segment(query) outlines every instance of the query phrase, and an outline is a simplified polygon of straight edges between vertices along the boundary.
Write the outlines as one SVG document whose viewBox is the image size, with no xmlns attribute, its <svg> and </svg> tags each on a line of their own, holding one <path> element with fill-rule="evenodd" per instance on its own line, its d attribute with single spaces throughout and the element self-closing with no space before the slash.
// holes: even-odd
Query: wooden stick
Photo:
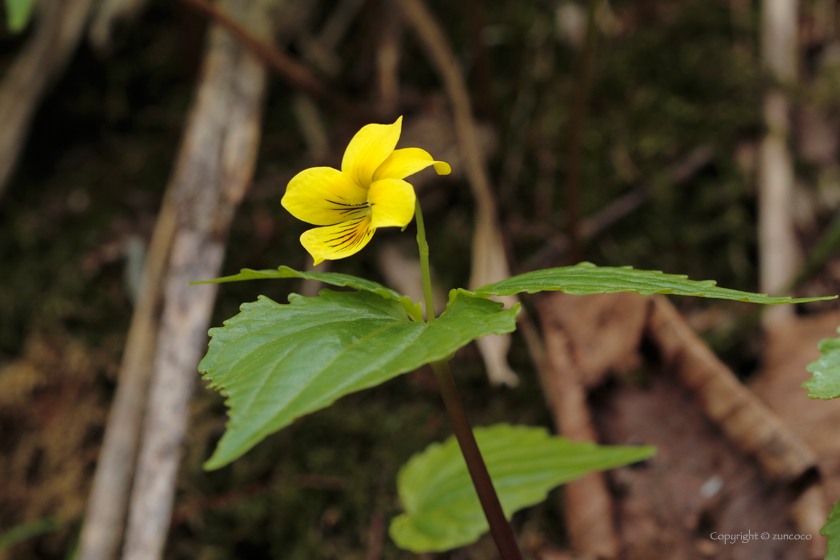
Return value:
<svg viewBox="0 0 840 560">
<path fill-rule="evenodd" d="M 35 31 L 0 82 L 0 159 L 0 196 L 1 198 L 21 151 L 25 145 L 31 120 L 41 100 L 50 86 L 64 70 L 81 37 L 93 0 L 44 0 L 39 7 Z"/>
<path fill-rule="evenodd" d="M 145 411 L 159 322 L 159 309 L 162 297 L 163 283 L 175 229 L 175 211 L 171 196 L 165 196 L 162 208 L 157 221 L 144 268 L 140 291 L 130 327 L 118 378 L 117 390 L 109 417 L 80 538 L 79 560 L 109 560 L 114 557 L 121 540 L 127 509 L 127 503 L 139 444 L 143 415 Z"/>
<path fill-rule="evenodd" d="M 232 36 L 216 26 L 210 33 L 199 87 L 190 115 L 172 181 L 173 199 L 176 211 L 176 224 L 163 312 L 141 450 L 132 496 L 123 560 L 156 560 L 161 558 L 171 514 L 181 447 L 188 419 L 188 404 L 198 376 L 196 366 L 206 347 L 207 331 L 216 291 L 211 285 L 189 286 L 188 281 L 219 275 L 224 251 L 224 242 L 234 211 L 251 180 L 260 136 L 260 125 L 266 75 L 264 66 Z M 224 0 L 225 8 L 240 16 L 259 37 L 268 37 L 270 32 L 269 1 Z"/>
</svg>

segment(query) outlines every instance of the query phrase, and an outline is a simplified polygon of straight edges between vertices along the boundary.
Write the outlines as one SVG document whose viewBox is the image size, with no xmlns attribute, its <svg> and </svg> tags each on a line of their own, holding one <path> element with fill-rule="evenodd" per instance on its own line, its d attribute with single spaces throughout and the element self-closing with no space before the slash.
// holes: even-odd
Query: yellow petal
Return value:
<svg viewBox="0 0 840 560">
<path fill-rule="evenodd" d="M 393 151 L 400 137 L 402 117 L 399 117 L 396 122 L 390 125 L 370 124 L 363 127 L 351 140 L 344 154 L 341 169 L 346 173 L 360 186 L 366 188 L 371 184 L 374 172 Z"/>
<path fill-rule="evenodd" d="M 367 190 L 360 187 L 347 175 L 335 169 L 327 167 L 317 167 L 304 170 L 296 175 L 289 183 L 281 203 L 292 215 L 301 220 L 316 225 L 333 225 L 368 214 Z"/>
<path fill-rule="evenodd" d="M 375 230 L 371 225 L 371 216 L 366 216 L 339 224 L 311 229 L 301 235 L 300 240 L 305 249 L 313 256 L 316 265 L 325 260 L 335 260 L 347 257 L 360 251 L 370 240 Z"/>
<path fill-rule="evenodd" d="M 371 207 L 372 223 L 373 228 L 386 227 L 402 227 L 408 224 L 414 215 L 416 198 L 413 187 L 408 183 L 400 179 L 382 179 L 371 184 L 368 198 Z"/>
<path fill-rule="evenodd" d="M 441 161 L 435 161 L 429 153 L 419 148 L 406 148 L 393 151 L 389 157 L 377 168 L 373 175 L 373 181 L 389 178 L 396 179 L 401 179 L 418 172 L 434 164 L 435 169 L 439 175 L 448 175 L 451 171 L 449 164 Z"/>
</svg>

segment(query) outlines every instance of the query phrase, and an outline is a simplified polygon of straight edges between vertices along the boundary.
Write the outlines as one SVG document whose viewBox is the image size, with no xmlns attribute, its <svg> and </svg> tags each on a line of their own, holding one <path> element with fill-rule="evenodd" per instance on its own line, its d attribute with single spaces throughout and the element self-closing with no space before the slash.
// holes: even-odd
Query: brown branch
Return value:
<svg viewBox="0 0 840 560">
<path fill-rule="evenodd" d="M 692 389 L 708 417 L 719 425 L 729 439 L 738 444 L 741 449 L 755 456 L 767 478 L 791 483 L 816 466 L 816 458 L 810 448 L 753 393 L 741 383 L 726 365 L 722 363 L 706 344 L 691 328 L 665 296 L 653 296 L 651 311 L 647 326 L 648 333 L 659 349 L 666 366 L 676 372 L 682 383 Z"/>
<path fill-rule="evenodd" d="M 478 142 L 477 129 L 473 115 L 472 106 L 461 68 L 440 26 L 422 0 L 397 0 L 407 21 L 411 25 L 435 68 L 440 75 L 451 102 L 455 120 L 456 134 L 464 162 L 465 172 L 478 207 L 478 212 L 492 215 L 495 221 L 496 205 L 490 185 L 489 173 Z"/>
<path fill-rule="evenodd" d="M 563 294 L 551 294 L 539 299 L 539 313 L 546 344 L 546 367 L 539 372 L 545 398 L 553 414 L 557 432 L 573 440 L 597 442 L 599 438 L 594 426 L 587 398 L 587 388 L 594 383 L 602 382 L 607 371 L 638 364 L 637 346 L 641 342 L 647 301 L 633 294 L 574 296 Z M 573 549 L 586 557 L 599 558 L 616 558 L 619 550 L 619 541 L 613 521 L 614 513 L 613 501 L 603 473 L 591 473 L 567 484 L 562 495 L 567 529 Z"/>
<path fill-rule="evenodd" d="M 691 328 L 666 297 L 645 298 L 631 294 L 576 296 L 553 294 L 544 299 L 540 309 L 550 359 L 557 370 L 546 384 L 546 395 L 564 434 L 588 438 L 592 436 L 584 394 L 575 384 L 591 387 L 601 384 L 608 372 L 631 371 L 640 361 L 639 348 L 645 336 L 657 347 L 666 372 L 674 376 L 693 393 L 695 399 L 707 418 L 719 427 L 725 436 L 743 452 L 755 458 L 768 481 L 785 484 L 796 499 L 792 512 L 800 532 L 814 534 L 826 517 L 821 502 L 821 486 L 815 472 L 816 461 L 814 453 L 802 439 L 730 371 Z M 592 515 L 593 523 L 575 527 L 575 522 L 585 518 L 588 509 L 598 507 L 599 497 L 590 488 L 580 492 L 585 498 L 569 516 L 569 534 L 574 543 L 580 535 L 593 534 L 596 515 Z M 565 493 L 567 508 L 576 497 L 573 491 Z M 608 509 L 602 515 L 609 518 Z"/>
<path fill-rule="evenodd" d="M 219 275 L 224 252 L 224 242 L 234 212 L 251 180 L 259 143 L 262 106 L 266 77 L 265 67 L 232 36 L 216 25 L 209 35 L 199 88 L 195 97 L 171 182 L 176 228 L 169 263 L 170 274 L 164 292 L 165 297 L 142 443 L 132 494 L 123 560 L 156 560 L 161 558 L 171 514 L 180 454 L 189 414 L 188 406 L 197 378 L 196 366 L 206 347 L 207 333 L 216 291 L 211 285 L 189 286 L 191 280 Z M 261 37 L 269 36 L 271 19 L 268 15 L 271 0 L 224 0 L 223 5 L 241 15 Z"/>
<path fill-rule="evenodd" d="M 308 68 L 277 49 L 267 41 L 256 37 L 245 28 L 225 13 L 205 0 L 182 0 L 191 6 L 211 18 L 214 22 L 223 27 L 239 40 L 244 46 L 257 56 L 268 66 L 276 71 L 293 86 L 323 101 L 338 111 L 358 114 L 359 110 L 354 107 L 344 99 L 331 92 Z"/>
</svg>

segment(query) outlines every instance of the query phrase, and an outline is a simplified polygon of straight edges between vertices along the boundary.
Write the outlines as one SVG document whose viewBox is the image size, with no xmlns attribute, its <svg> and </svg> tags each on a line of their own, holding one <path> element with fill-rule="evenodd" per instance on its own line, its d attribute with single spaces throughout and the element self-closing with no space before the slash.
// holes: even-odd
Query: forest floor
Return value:
<svg viewBox="0 0 840 560">
<path fill-rule="evenodd" d="M 111 58 L 101 58 L 84 43 L 36 115 L 25 151 L 0 206 L 0 533 L 40 519 L 51 530 L 0 553 L 0 558 L 23 560 L 73 558 L 133 306 L 131 297 L 177 150 L 200 59 L 204 20 L 183 6 L 156 0 L 124 34 Z M 724 287 L 757 291 L 755 159 L 762 131 L 760 108 L 762 84 L 755 53 L 755 18 L 738 19 L 727 4 L 684 0 L 663 6 L 647 2 L 614 2 L 614 25 L 599 45 L 583 143 L 581 213 L 590 217 L 626 193 L 644 193 L 645 203 L 586 244 L 584 258 L 600 265 L 628 265 L 715 280 Z M 166 559 L 412 559 L 386 536 L 388 523 L 400 510 L 395 483 L 399 467 L 418 451 L 452 433 L 430 369 L 424 368 L 376 388 L 349 396 L 271 436 L 234 464 L 213 473 L 200 469 L 224 431 L 225 407 L 217 392 L 199 389 L 193 401 Z M 800 542 L 722 545 L 707 538 L 714 530 L 798 533 L 787 511 L 797 496 L 790 484 L 767 481 L 754 457 L 730 440 L 662 361 L 646 334 L 623 367 L 612 365 L 588 399 L 602 443 L 658 445 L 660 453 L 643 465 L 618 469 L 607 475 L 623 552 L 627 558 L 804 558 L 809 550 Z M 484 52 L 490 54 L 490 75 L 483 84 L 465 23 L 470 9 L 439 1 L 429 4 L 449 30 L 472 80 L 483 140 L 502 209 L 501 221 L 514 271 L 571 264 L 547 241 L 564 230 L 563 177 L 576 51 L 554 30 L 554 6 L 507 2 L 485 7 Z M 675 298 L 673 302 L 735 375 L 748 384 L 818 452 L 831 499 L 840 498 L 840 445 L 829 436 L 840 409 L 803 397 L 804 365 L 817 357 L 816 341 L 832 335 L 840 320 L 833 303 L 802 307 L 796 329 L 776 338 L 764 334 L 748 306 Z M 286 265 L 303 270 L 308 257 L 297 241 L 305 226 L 289 216 L 279 203 L 289 177 L 312 162 L 293 110 L 296 95 L 278 78 L 271 78 L 256 178 L 232 225 L 224 273 Z M 516 388 L 490 386 L 478 350 L 470 345 L 455 356 L 453 370 L 474 425 L 508 423 L 554 426 L 526 341 L 516 334 L 509 361 L 521 380 Z M 431 260 L 442 293 L 468 282 L 474 204 L 461 170 L 452 175 L 416 184 L 430 232 Z M 452 130 L 445 97 L 413 38 L 405 36 L 400 104 L 407 126 L 432 154 L 452 153 Z M 840 201 L 837 169 L 801 159 L 797 224 L 804 249 L 812 246 Z M 570 545 L 561 504 L 562 487 L 545 502 L 514 515 L 514 524 L 528 558 L 563 558 Z M 382 231 L 364 252 L 331 268 L 385 282 L 389 250 L 413 257 L 412 225 L 405 235 Z M 364 31 L 377 21 L 371 1 L 342 53 L 344 91 L 363 99 L 373 81 Z M 262 281 L 221 287 L 212 324 L 219 325 L 260 293 L 281 302 L 300 284 Z M 325 110 L 331 165 L 336 165 L 355 125 Z M 796 295 L 840 294 L 840 269 L 831 262 Z M 427 558 L 475 559 L 496 557 L 488 536 L 472 546 Z M 819 81 L 809 102 L 828 120 L 837 113 Z M 0 36 L 0 69 L 6 68 L 25 39 Z M 533 296 L 524 300 L 533 318 L 546 313 L 547 301 Z"/>
</svg>

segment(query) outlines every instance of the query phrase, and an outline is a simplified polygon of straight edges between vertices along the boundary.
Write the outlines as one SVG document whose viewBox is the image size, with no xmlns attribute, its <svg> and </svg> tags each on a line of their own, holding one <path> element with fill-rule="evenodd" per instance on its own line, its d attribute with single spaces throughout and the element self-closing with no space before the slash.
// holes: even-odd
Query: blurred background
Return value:
<svg viewBox="0 0 840 560">
<path fill-rule="evenodd" d="M 362 125 L 404 117 L 402 147 L 418 146 L 454 166 L 450 177 L 424 171 L 413 179 L 425 216 L 441 310 L 449 288 L 485 284 L 513 273 L 580 262 L 659 270 L 742 290 L 813 296 L 840 293 L 834 217 L 840 203 L 840 14 L 834 0 L 671 0 L 510 1 L 246 0 L 38 0 L 29 22 L 0 33 L 0 559 L 105 559 L 120 549 L 128 494 L 113 519 L 111 552 L 86 552 L 82 528 L 113 402 L 123 376 L 136 375 L 123 399 L 129 436 L 129 486 L 142 431 L 145 394 L 160 363 L 159 332 L 183 352 L 180 416 L 187 421 L 179 459 L 164 559 L 391 559 L 416 557 L 395 547 L 386 529 L 398 511 L 396 472 L 412 454 L 452 434 L 431 371 L 421 369 L 299 420 L 221 471 L 201 470 L 225 428 L 224 399 L 201 382 L 194 367 L 206 348 L 206 333 L 262 294 L 282 303 L 291 291 L 314 296 L 320 288 L 291 280 L 249 282 L 189 291 L 171 285 L 250 269 L 313 268 L 297 238 L 307 227 L 279 205 L 287 183 L 299 170 L 318 165 L 338 167 L 347 142 Z M 809 451 L 784 475 L 771 475 L 747 437 L 739 440 L 701 401 L 651 331 L 649 303 L 580 303 L 528 296 L 523 333 L 458 352 L 453 368 L 474 425 L 503 422 L 563 427 L 563 414 L 583 415 L 595 437 L 605 443 L 658 444 L 661 453 L 649 463 L 597 478 L 610 547 L 594 544 L 568 523 L 589 500 L 554 491 L 546 502 L 515 515 L 514 524 L 527 558 L 807 558 L 824 553 L 802 543 L 752 543 L 726 547 L 707 538 L 713 530 L 804 533 L 807 523 L 791 511 L 804 506 L 817 530 L 839 492 L 840 451 L 828 432 L 840 410 L 802 398 L 805 364 L 819 356 L 815 345 L 840 323 L 832 302 L 805 305 L 762 318 L 745 304 L 672 299 L 693 334 L 684 347 L 710 347 L 721 361 L 713 367 L 750 385 L 742 389 Z M 383 229 L 358 256 L 328 264 L 328 270 L 366 276 L 419 298 L 413 224 L 404 232 Z M 580 411 L 568 413 L 551 393 L 553 332 L 559 329 L 584 377 Z M 469 548 L 423 558 L 496 558 L 487 536 Z M 201 310 L 191 319 L 166 314 L 180 304 Z M 801 506 L 816 483 L 821 497 Z"/>
</svg>

